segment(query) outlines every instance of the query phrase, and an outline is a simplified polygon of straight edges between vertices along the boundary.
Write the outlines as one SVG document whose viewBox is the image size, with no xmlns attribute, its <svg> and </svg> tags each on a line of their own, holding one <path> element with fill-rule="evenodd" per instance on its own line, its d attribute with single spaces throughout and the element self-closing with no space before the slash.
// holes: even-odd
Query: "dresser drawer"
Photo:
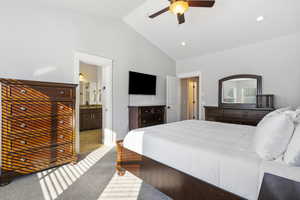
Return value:
<svg viewBox="0 0 300 200">
<path fill-rule="evenodd" d="M 9 98 L 16 100 L 25 99 L 36 99 L 40 100 L 57 99 L 72 99 L 75 97 L 73 93 L 73 89 L 71 88 L 48 87 L 44 86 L 32 86 L 14 85 L 10 85 L 12 86 L 8 86 L 8 93 L 6 97 Z"/>
<path fill-rule="evenodd" d="M 71 115 L 73 111 L 73 103 L 71 102 L 61 102 L 53 103 L 35 102 L 21 103 L 13 102 L 11 105 L 11 113 L 10 113 L 12 117 L 22 117 L 26 116 L 26 117 L 39 115 L 37 116 L 44 116 L 63 115 Z"/>
<path fill-rule="evenodd" d="M 60 162 L 69 160 L 73 158 L 73 145 L 71 144 L 66 144 L 64 145 L 60 145 L 55 147 L 47 148 L 34 149 L 23 151 L 22 151 L 15 153 L 11 153 L 11 157 L 12 167 L 16 172 L 23 173 L 28 173 L 40 170 L 49 167 L 53 164 L 57 162 Z"/>
<path fill-rule="evenodd" d="M 71 116 L 59 116 L 54 118 L 48 117 L 37 118 L 25 119 L 20 119 L 12 120 L 10 121 L 11 125 L 10 133 L 12 134 L 16 134 L 26 132 L 37 132 L 46 131 L 53 132 L 54 130 L 63 129 L 69 129 L 73 128 L 73 117 Z"/>
<path fill-rule="evenodd" d="M 157 107 L 155 108 L 154 109 L 154 113 L 164 113 L 164 110 L 166 110 L 162 107 Z"/>
<path fill-rule="evenodd" d="M 73 132 L 70 128 L 70 130 L 59 130 L 58 129 L 57 134 L 42 133 L 34 134 L 36 135 L 23 133 L 16 137 L 11 140 L 11 151 L 16 152 L 16 151 L 27 150 L 33 148 L 38 148 L 50 146 L 59 144 L 68 143 L 73 140 Z"/>
<path fill-rule="evenodd" d="M 224 109 L 224 117 L 229 118 L 244 118 L 248 116 L 248 111 L 236 110 L 230 110 Z"/>
<path fill-rule="evenodd" d="M 154 108 L 149 108 L 151 107 L 147 108 L 149 107 L 144 107 L 139 109 L 141 109 L 141 114 L 146 114 L 153 113 L 154 112 Z"/>
<path fill-rule="evenodd" d="M 265 111 L 261 110 L 263 111 L 254 111 L 248 112 L 248 118 L 253 119 L 261 119 L 271 111 Z"/>
<path fill-rule="evenodd" d="M 216 108 L 205 108 L 206 116 L 209 117 L 222 117 L 223 115 L 223 110 Z"/>
</svg>

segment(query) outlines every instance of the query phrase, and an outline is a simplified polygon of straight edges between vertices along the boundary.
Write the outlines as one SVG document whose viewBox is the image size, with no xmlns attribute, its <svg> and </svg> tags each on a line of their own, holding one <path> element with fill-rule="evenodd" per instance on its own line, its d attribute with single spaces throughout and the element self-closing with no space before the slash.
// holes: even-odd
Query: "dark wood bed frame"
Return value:
<svg viewBox="0 0 300 200">
<path fill-rule="evenodd" d="M 123 176 L 127 171 L 133 174 L 143 180 L 144 182 L 149 184 L 170 197 L 175 200 L 238 200 L 245 199 L 229 192 L 223 190 L 215 186 L 191 176 L 182 172 L 146 157 L 129 150 L 123 147 L 123 141 L 117 141 L 117 161 L 116 168 L 120 176 Z"/>
</svg>

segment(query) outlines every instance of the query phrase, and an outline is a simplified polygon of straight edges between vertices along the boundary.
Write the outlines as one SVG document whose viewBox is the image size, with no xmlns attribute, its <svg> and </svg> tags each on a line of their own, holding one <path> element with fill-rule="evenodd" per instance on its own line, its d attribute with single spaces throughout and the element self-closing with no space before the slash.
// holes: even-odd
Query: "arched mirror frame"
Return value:
<svg viewBox="0 0 300 200">
<path fill-rule="evenodd" d="M 257 81 L 257 95 L 263 94 L 262 93 L 262 76 L 249 74 L 241 74 L 237 75 L 229 76 L 219 80 L 219 98 L 218 96 L 219 102 L 219 107 L 224 108 L 246 108 L 256 108 L 257 106 L 257 102 L 253 104 L 243 103 L 223 103 L 222 100 L 223 82 L 226 81 L 234 79 L 249 78 L 258 80 Z"/>
</svg>

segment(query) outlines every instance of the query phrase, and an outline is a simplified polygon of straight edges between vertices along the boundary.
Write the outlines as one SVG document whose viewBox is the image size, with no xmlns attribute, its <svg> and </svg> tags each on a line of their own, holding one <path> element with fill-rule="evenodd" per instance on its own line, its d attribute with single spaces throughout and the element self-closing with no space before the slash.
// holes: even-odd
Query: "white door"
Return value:
<svg viewBox="0 0 300 200">
<path fill-rule="evenodd" d="M 103 141 L 104 145 L 110 145 L 108 146 L 114 145 L 116 140 L 116 136 L 114 132 L 113 131 L 113 109 L 112 111 L 113 105 L 112 106 L 113 101 L 112 97 L 113 91 L 112 86 L 113 72 L 112 62 L 111 64 L 104 66 L 103 65 L 102 78 L 102 88 L 101 92 L 102 98 L 101 96 L 102 102 L 102 106 L 103 120 L 102 125 L 103 125 L 102 129 L 103 133 Z"/>
<path fill-rule="evenodd" d="M 178 78 L 170 76 L 167 76 L 167 89 L 166 87 L 167 93 L 166 97 L 167 109 L 166 117 L 167 119 L 167 123 L 169 123 L 179 121 L 179 80 Z"/>
</svg>

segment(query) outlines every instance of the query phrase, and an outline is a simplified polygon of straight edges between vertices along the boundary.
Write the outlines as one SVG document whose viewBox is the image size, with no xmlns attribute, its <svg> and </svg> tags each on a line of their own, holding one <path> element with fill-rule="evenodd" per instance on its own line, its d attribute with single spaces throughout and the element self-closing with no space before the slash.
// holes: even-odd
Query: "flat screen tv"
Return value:
<svg viewBox="0 0 300 200">
<path fill-rule="evenodd" d="M 157 77 L 156 76 L 140 73 L 130 71 L 129 74 L 129 94 L 140 95 L 156 95 L 156 81 Z"/>
</svg>

